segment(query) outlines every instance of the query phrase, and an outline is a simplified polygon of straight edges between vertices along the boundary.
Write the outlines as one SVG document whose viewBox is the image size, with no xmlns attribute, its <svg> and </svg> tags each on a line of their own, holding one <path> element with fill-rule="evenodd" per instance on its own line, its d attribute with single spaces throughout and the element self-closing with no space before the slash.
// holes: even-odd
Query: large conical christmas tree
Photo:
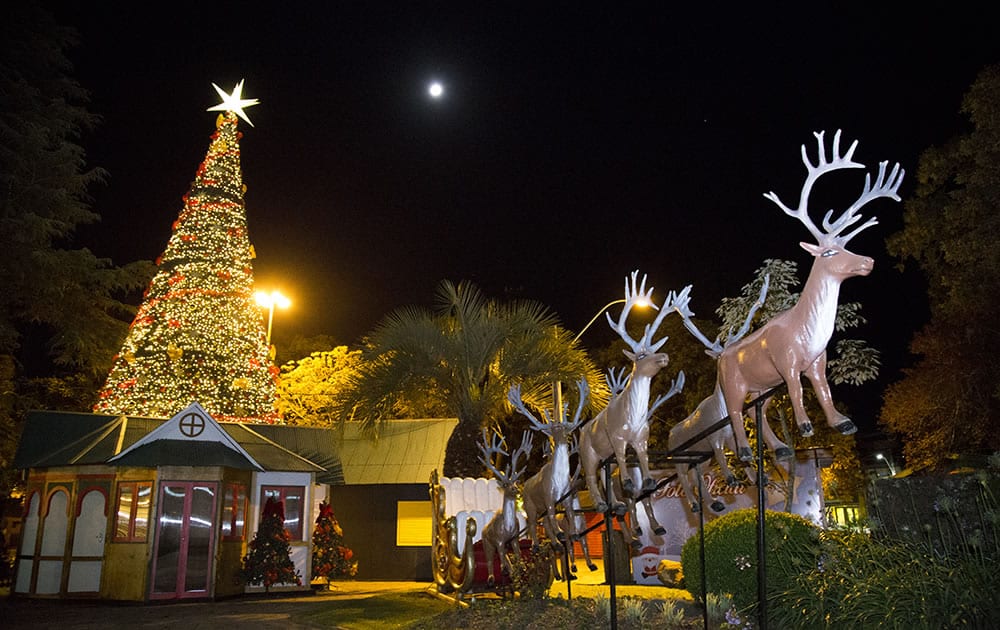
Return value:
<svg viewBox="0 0 1000 630">
<path fill-rule="evenodd" d="M 237 115 L 250 123 L 242 108 L 258 101 L 241 98 L 242 80 L 230 95 L 217 88 L 224 101 L 210 110 L 221 110 L 205 159 L 199 166 L 164 253 L 157 262 L 158 270 L 150 285 L 93 410 L 99 413 L 169 417 L 195 401 L 219 421 L 273 422 L 279 418 L 274 408 L 277 371 L 270 360 L 263 315 L 253 298 L 253 249 L 248 235 L 241 170 Z"/>
</svg>

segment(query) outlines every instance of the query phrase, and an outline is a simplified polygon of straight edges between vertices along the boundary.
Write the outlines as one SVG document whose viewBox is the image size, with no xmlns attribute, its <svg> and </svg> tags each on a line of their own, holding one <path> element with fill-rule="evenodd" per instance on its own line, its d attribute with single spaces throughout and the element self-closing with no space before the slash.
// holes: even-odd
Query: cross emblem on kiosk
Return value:
<svg viewBox="0 0 1000 630">
<path fill-rule="evenodd" d="M 196 437 L 204 431 L 205 427 L 205 419 L 196 413 L 189 413 L 182 417 L 179 423 L 179 428 L 182 434 L 191 438 Z"/>
</svg>

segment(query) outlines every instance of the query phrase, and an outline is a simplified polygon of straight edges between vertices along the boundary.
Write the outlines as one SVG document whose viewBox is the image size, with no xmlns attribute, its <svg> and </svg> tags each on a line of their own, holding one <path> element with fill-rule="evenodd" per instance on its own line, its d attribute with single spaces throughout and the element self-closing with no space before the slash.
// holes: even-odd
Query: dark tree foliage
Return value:
<svg viewBox="0 0 1000 630">
<path fill-rule="evenodd" d="M 345 392 L 336 401 L 336 418 L 358 421 L 376 436 L 381 424 L 398 416 L 421 417 L 420 409 L 434 410 L 459 419 L 446 448 L 443 475 L 451 477 L 478 476 L 483 473 L 476 446 L 483 426 L 503 420 L 509 412 L 508 391 L 512 384 L 521 384 L 524 402 L 536 408 L 552 408 L 552 384 L 556 381 L 571 383 L 584 376 L 591 383 L 591 408 L 600 409 L 607 399 L 602 379 L 586 355 L 547 308 L 533 301 L 501 302 L 486 298 L 474 284 L 443 281 L 439 286 L 437 311 L 408 306 L 392 313 L 367 337 L 360 368 Z"/>
<path fill-rule="evenodd" d="M 31 406 L 86 411 L 135 310 L 119 299 L 142 288 L 151 276 L 152 264 L 145 262 L 119 267 L 83 248 L 72 247 L 75 228 L 98 221 L 99 215 L 89 207 L 88 187 L 104 180 L 104 171 L 86 165 L 80 136 L 98 121 L 86 108 L 88 94 L 70 75 L 71 67 L 65 53 L 75 42 L 73 30 L 58 26 L 52 17 L 32 1 L 6 5 L 0 23 L 0 288 L 0 475 L 0 496 L 9 491 L 11 458 L 20 433 L 23 410 Z"/>
<path fill-rule="evenodd" d="M 283 503 L 269 497 L 265 504 L 260 525 L 248 547 L 248 553 L 243 559 L 242 576 L 245 582 L 252 585 L 263 584 L 267 592 L 274 584 L 301 584 L 301 579 L 290 557 L 290 533 L 284 528 L 284 518 Z"/>
<path fill-rule="evenodd" d="M 915 263 L 926 276 L 930 306 L 930 322 L 911 340 L 910 351 L 919 358 L 914 366 L 905 370 L 903 379 L 887 388 L 879 422 L 903 438 L 906 461 L 910 468 L 936 467 L 954 454 L 1000 449 L 1000 305 L 1000 251 L 997 247 L 1000 230 L 1000 65 L 983 69 L 965 96 L 961 110 L 971 120 L 971 130 L 940 147 L 929 148 L 920 156 L 916 194 L 905 202 L 904 228 L 887 240 L 889 252 L 904 263 Z"/>
</svg>

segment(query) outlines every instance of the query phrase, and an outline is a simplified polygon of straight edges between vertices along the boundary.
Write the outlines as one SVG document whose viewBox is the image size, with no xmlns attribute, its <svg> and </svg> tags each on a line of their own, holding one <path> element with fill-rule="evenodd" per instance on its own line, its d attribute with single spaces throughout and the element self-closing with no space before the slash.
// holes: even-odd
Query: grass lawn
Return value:
<svg viewBox="0 0 1000 630">
<path fill-rule="evenodd" d="M 323 610 L 295 616 L 295 621 L 320 627 L 339 628 L 354 630 L 406 628 L 414 623 L 451 610 L 455 606 L 423 592 L 404 592 L 373 596 L 369 598 L 332 601 Z"/>
</svg>

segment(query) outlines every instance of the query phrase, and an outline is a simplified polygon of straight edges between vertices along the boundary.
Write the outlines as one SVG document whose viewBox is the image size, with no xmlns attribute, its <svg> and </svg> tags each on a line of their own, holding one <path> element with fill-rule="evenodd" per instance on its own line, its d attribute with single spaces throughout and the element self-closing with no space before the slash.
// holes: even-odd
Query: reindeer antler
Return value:
<svg viewBox="0 0 1000 630">
<path fill-rule="evenodd" d="M 683 371 L 679 371 L 676 379 L 672 381 L 670 389 L 664 394 L 656 398 L 649 408 L 646 414 L 646 421 L 651 420 L 652 416 L 656 409 L 669 399 L 681 391 L 685 383 L 685 375 Z"/>
<path fill-rule="evenodd" d="M 622 393 L 626 387 L 631 377 L 631 373 L 627 373 L 627 368 L 623 367 L 617 371 L 613 368 L 610 368 L 606 376 L 606 381 L 612 396 L 613 397 Z"/>
<path fill-rule="evenodd" d="M 848 168 L 865 168 L 864 164 L 853 161 L 853 156 L 858 144 L 857 140 L 853 141 L 846 154 L 841 157 L 840 150 L 841 130 L 836 130 L 832 150 L 832 159 L 827 161 L 824 144 L 824 132 L 814 132 L 818 148 L 817 164 L 813 165 L 808 157 L 805 143 L 801 148 L 802 160 L 807 170 L 807 176 L 801 190 L 798 208 L 792 210 L 784 204 L 773 191 L 763 195 L 780 207 L 787 215 L 797 218 L 809 231 L 819 244 L 843 246 L 860 231 L 878 223 L 874 216 L 858 228 L 846 236 L 840 236 L 840 232 L 862 218 L 855 213 L 871 200 L 881 197 L 888 197 L 900 201 L 897 193 L 905 172 L 897 162 L 887 180 L 885 173 L 888 162 L 880 163 L 879 175 L 873 188 L 871 184 L 871 176 L 867 173 L 864 190 L 858 200 L 834 221 L 830 221 L 833 210 L 828 211 L 823 221 L 823 231 L 817 228 L 808 214 L 808 199 L 814 184 L 819 177 L 828 172 Z"/>
<path fill-rule="evenodd" d="M 498 464 L 493 458 L 497 455 L 507 457 L 508 453 L 504 449 L 506 440 L 498 431 L 494 431 L 491 439 L 489 430 L 483 427 L 483 442 L 477 444 L 481 453 L 478 459 L 494 476 L 501 486 L 510 486 L 517 482 L 527 469 L 523 466 L 519 466 L 519 459 L 524 457 L 526 462 L 532 448 L 532 431 L 527 431 L 523 434 L 520 446 L 509 456 L 504 471 L 500 470 Z"/>
<path fill-rule="evenodd" d="M 653 288 L 646 289 L 646 275 L 644 274 L 638 288 L 635 287 L 639 270 L 633 270 L 631 274 L 631 285 L 627 276 L 625 282 L 625 305 L 616 323 L 609 312 L 605 314 L 610 326 L 630 347 L 634 353 L 658 351 L 669 338 L 665 336 L 653 344 L 652 337 L 664 318 L 671 310 L 670 306 L 676 298 L 676 294 L 670 292 L 662 308 L 656 306 L 651 299 Z M 653 323 L 646 325 L 643 336 L 639 341 L 633 340 L 626 330 L 626 323 L 629 313 L 634 306 L 640 303 L 647 303 L 660 312 Z"/>
</svg>

